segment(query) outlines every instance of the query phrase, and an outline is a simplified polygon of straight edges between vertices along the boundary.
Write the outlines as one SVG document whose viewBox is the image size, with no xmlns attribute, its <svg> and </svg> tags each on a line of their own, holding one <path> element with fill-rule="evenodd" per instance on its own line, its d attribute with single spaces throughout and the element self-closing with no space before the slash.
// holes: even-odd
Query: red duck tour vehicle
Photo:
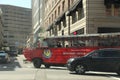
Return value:
<svg viewBox="0 0 120 80">
<path fill-rule="evenodd" d="M 42 64 L 43 65 L 47 68 L 49 68 L 51 66 L 65 66 L 67 62 L 68 59 L 75 57 L 80 57 L 84 56 L 90 52 L 97 49 L 104 48 L 120 48 L 120 33 L 106 33 L 102 34 L 95 34 L 79 35 L 74 35 L 64 36 L 60 36 L 48 37 L 44 39 L 40 42 L 39 47 L 35 48 L 27 48 L 23 50 L 23 53 L 26 59 L 27 60 L 33 62 L 33 64 L 35 68 L 40 68 Z"/>
</svg>

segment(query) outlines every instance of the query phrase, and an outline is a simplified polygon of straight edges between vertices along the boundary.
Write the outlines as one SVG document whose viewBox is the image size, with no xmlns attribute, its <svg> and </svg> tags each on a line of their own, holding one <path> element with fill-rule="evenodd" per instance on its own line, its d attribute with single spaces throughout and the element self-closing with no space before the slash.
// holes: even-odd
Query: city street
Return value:
<svg viewBox="0 0 120 80">
<path fill-rule="evenodd" d="M 23 62 L 24 58 L 23 55 L 19 55 L 18 57 L 12 57 L 11 60 L 12 60 L 11 63 L 5 64 L 0 64 L 0 80 L 120 80 L 120 77 L 117 76 L 116 73 L 111 73 L 95 72 L 88 72 L 84 75 L 78 75 L 74 73 L 70 72 L 64 67 L 52 67 L 49 69 L 45 69 L 43 65 L 41 69 L 35 69 L 31 63 L 29 62 Z"/>
<path fill-rule="evenodd" d="M 0 3 L 0 80 L 120 80 L 120 0 L 1 0 Z M 69 72 L 73 70 L 75 72 Z M 107 72 L 101 72 L 105 70 Z M 115 71 L 117 73 L 111 73 Z M 64 66 L 63 68 L 59 65 Z M 25 60 L 32 60 L 28 61 Z"/>
</svg>

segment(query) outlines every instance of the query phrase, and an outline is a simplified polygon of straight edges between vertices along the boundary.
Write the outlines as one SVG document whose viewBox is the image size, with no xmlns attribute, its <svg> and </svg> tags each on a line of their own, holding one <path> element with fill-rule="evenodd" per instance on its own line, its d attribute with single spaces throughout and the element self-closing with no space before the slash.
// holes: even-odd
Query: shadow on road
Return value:
<svg viewBox="0 0 120 80">
<path fill-rule="evenodd" d="M 97 76 L 102 77 L 112 77 L 110 76 L 120 78 L 120 76 L 116 74 L 110 73 L 98 73 L 100 72 L 96 73 L 98 72 L 94 73 L 95 72 L 91 73 L 93 72 L 89 73 L 82 74 L 82 76 L 94 76 L 92 77 L 96 76 L 97 78 Z M 73 72 L 69 73 L 75 75 L 79 75 L 81 74 L 71 73 Z"/>
<path fill-rule="evenodd" d="M 49 69 L 60 70 L 67 70 L 66 67 L 58 67 L 54 66 L 56 67 L 52 66 L 50 68 L 46 68 L 43 66 L 39 69 Z"/>
<path fill-rule="evenodd" d="M 14 71 L 16 67 L 17 68 L 21 68 L 21 64 L 20 66 L 19 62 L 16 57 L 11 57 L 11 62 L 9 63 L 0 63 L 0 71 Z"/>
</svg>

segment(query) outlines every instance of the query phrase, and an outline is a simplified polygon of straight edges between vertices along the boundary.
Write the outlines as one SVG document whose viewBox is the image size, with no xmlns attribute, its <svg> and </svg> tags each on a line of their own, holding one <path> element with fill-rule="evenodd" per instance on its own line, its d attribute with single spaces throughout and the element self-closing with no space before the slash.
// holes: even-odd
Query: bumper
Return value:
<svg viewBox="0 0 120 80">
<path fill-rule="evenodd" d="M 9 61 L 6 59 L 0 59 L 0 63 L 7 63 Z"/>
<path fill-rule="evenodd" d="M 66 65 L 68 70 L 70 71 L 74 71 L 74 67 L 69 63 L 66 64 L 68 65 Z"/>
</svg>

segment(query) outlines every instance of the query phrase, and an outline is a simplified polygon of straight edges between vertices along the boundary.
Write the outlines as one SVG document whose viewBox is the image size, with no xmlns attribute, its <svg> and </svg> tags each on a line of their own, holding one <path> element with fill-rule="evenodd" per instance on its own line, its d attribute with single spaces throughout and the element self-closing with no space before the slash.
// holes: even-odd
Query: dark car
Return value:
<svg viewBox="0 0 120 80">
<path fill-rule="evenodd" d="M 10 50 L 12 51 L 7 51 L 7 53 L 11 56 L 18 56 L 18 51 L 14 50 Z"/>
<path fill-rule="evenodd" d="M 116 72 L 119 76 L 120 74 L 120 49 L 110 48 L 109 49 L 107 48 L 103 49 L 96 50 L 92 52 L 91 52 L 87 55 L 83 57 L 76 58 L 72 58 L 68 60 L 67 65 L 68 70 L 73 71 L 74 71 L 78 74 L 83 74 L 87 71 L 95 71 L 110 72 Z"/>
<path fill-rule="evenodd" d="M 0 63 L 6 63 L 10 62 L 10 58 L 8 54 L 9 53 L 7 53 L 4 51 L 0 51 Z"/>
</svg>

